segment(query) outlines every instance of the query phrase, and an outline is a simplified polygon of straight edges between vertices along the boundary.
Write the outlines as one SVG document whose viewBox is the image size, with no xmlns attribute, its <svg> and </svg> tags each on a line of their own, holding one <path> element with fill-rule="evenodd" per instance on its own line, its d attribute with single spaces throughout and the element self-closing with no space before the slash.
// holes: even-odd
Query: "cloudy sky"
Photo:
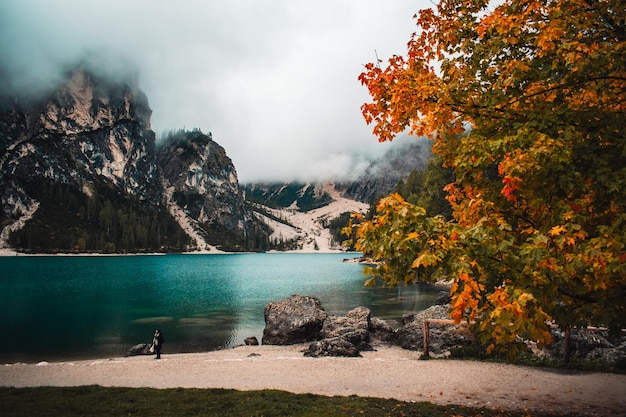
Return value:
<svg viewBox="0 0 626 417">
<path fill-rule="evenodd" d="M 0 0 L 0 60 L 28 86 L 35 86 L 58 74 L 58 65 L 77 58 L 87 51 L 106 51 L 119 58 L 115 65 L 125 66 L 130 63 L 138 68 L 140 87 L 148 96 L 153 111 L 152 128 L 159 134 L 170 129 L 197 128 L 213 133 L 213 139 L 225 148 L 235 165 L 241 182 L 264 180 L 311 179 L 357 171 L 370 158 L 389 149 L 390 144 L 379 144 L 361 117 L 359 106 L 368 99 L 367 90 L 356 80 L 365 63 L 404 53 L 411 33 L 415 31 L 414 14 L 420 9 L 433 6 L 428 0 L 152 0 Z"/>
</svg>

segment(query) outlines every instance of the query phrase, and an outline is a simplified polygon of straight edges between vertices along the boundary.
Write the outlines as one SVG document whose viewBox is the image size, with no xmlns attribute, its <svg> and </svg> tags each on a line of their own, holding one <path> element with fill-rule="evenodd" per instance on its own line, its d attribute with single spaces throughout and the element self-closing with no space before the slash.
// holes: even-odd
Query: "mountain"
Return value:
<svg viewBox="0 0 626 417">
<path fill-rule="evenodd" d="M 370 162 L 369 166 L 354 180 L 337 182 L 336 187 L 344 197 L 367 203 L 372 203 L 394 191 L 396 186 L 400 180 L 405 180 L 413 170 L 425 171 L 431 152 L 431 142 L 425 139 L 420 140 L 408 139 L 407 140 L 390 149 L 381 157 Z"/>
<path fill-rule="evenodd" d="M 150 251 L 181 248 L 185 235 L 161 204 L 161 189 L 156 161 L 154 132 L 150 130 L 150 110 L 146 97 L 131 82 L 121 83 L 103 78 L 81 66 L 68 74 L 66 83 L 37 99 L 4 98 L 0 104 L 0 142 L 2 146 L 0 164 L 0 196 L 2 203 L 2 244 L 32 252 L 65 251 L 134 252 L 139 250 Z"/>
<path fill-rule="evenodd" d="M 150 128 L 151 111 L 147 99 L 132 80 L 113 80 L 82 64 L 69 72 L 65 83 L 38 98 L 1 97 L 0 104 L 0 198 L 2 202 L 0 246 L 35 252 L 110 252 L 181 251 L 193 247 L 211 248 L 210 242 L 227 250 L 255 249 L 267 240 L 267 232 L 256 224 L 252 215 L 245 210 L 234 167 L 222 148 L 199 131 L 175 138 L 158 151 L 164 167 L 159 166 L 154 133 Z M 194 182 L 186 183 L 183 175 L 197 167 L 207 171 Z M 184 210 L 179 210 L 184 199 L 192 199 L 204 192 L 214 193 L 214 197 L 191 203 L 186 200 Z M 187 217 L 175 217 L 171 214 L 186 211 Z M 194 152 L 178 152 L 187 148 Z"/>
<path fill-rule="evenodd" d="M 79 188 L 89 188 L 90 184 L 101 181 L 135 196 L 140 200 L 154 200 L 159 193 L 157 168 L 154 162 L 154 133 L 150 129 L 150 109 L 144 94 L 128 85 L 110 82 L 98 77 L 80 67 L 69 75 L 67 83 L 48 97 L 38 102 L 21 104 L 18 99 L 11 103 L 5 97 L 1 107 L 3 111 L 1 116 L 2 174 L 5 182 L 16 183 L 43 179 L 62 184 L 70 184 Z"/>
<path fill-rule="evenodd" d="M 314 182 L 264 182 L 243 184 L 247 200 L 275 209 L 284 208 L 289 208 L 301 211 L 307 211 L 325 206 L 332 202 L 336 196 L 369 204 L 375 202 L 380 198 L 394 192 L 399 180 L 405 180 L 415 170 L 422 171 L 426 169 L 431 153 L 431 143 L 426 140 L 412 140 L 400 144 L 389 150 L 382 156 L 369 162 L 368 166 L 358 175 L 350 180 L 329 178 L 325 180 Z"/>
<path fill-rule="evenodd" d="M 332 179 L 310 183 L 298 182 L 250 183 L 242 185 L 247 199 L 253 204 L 259 218 L 273 230 L 269 240 L 273 246 L 285 250 L 315 251 L 320 250 L 340 250 L 343 237 L 339 231 L 347 222 L 350 213 L 355 212 L 365 213 L 379 198 L 394 192 L 399 181 L 405 179 L 415 170 L 425 170 L 430 154 L 430 143 L 425 141 L 410 141 L 393 148 L 380 158 L 372 161 L 362 174 L 349 181 L 336 181 Z"/>
<path fill-rule="evenodd" d="M 278 183 L 248 184 L 244 186 L 247 200 L 250 201 L 258 219 L 270 228 L 271 234 L 269 238 L 271 247 L 282 251 L 323 252 L 345 250 L 342 246 L 340 230 L 346 225 L 349 214 L 355 212 L 365 213 L 370 205 L 354 200 L 343 197 L 336 189 L 332 181 L 314 184 L 308 183 Z"/>
<path fill-rule="evenodd" d="M 223 148 L 212 140 L 212 136 L 196 129 L 190 132 L 184 130 L 174 133 L 170 133 L 157 153 L 157 163 L 161 170 L 165 196 L 170 212 L 196 241 L 196 249 L 203 250 L 219 246 L 224 250 L 255 250 L 267 248 L 267 237 L 270 232 L 269 228 L 257 219 L 246 204 L 243 192 L 240 188 L 235 167 Z"/>
<path fill-rule="evenodd" d="M 331 203 L 333 199 L 326 188 L 324 187 L 324 183 L 313 183 L 292 182 L 288 183 L 251 183 L 244 186 L 247 200 L 267 207 L 276 209 L 281 208 L 291 208 L 303 212 L 322 207 Z"/>
</svg>

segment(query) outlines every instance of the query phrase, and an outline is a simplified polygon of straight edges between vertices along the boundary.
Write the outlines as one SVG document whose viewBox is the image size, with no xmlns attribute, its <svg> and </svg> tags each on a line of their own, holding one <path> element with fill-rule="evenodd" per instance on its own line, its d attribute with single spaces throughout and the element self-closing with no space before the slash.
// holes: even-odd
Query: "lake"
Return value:
<svg viewBox="0 0 626 417">
<path fill-rule="evenodd" d="M 271 253 L 265 254 L 111 256 L 30 256 L 0 257 L 0 363 L 114 357 L 122 356 L 132 346 L 138 343 L 149 343 L 155 328 L 161 329 L 166 339 L 163 353 L 199 352 L 243 344 L 244 337 L 255 336 L 261 341 L 264 325 L 264 308 L 268 303 L 294 294 L 311 295 L 319 298 L 327 313 L 341 315 L 358 306 L 370 307 L 373 316 L 387 320 L 394 326 L 404 314 L 420 311 L 433 305 L 441 288 L 427 285 L 393 288 L 363 287 L 362 265 L 342 261 L 358 254 L 297 254 Z"/>
</svg>

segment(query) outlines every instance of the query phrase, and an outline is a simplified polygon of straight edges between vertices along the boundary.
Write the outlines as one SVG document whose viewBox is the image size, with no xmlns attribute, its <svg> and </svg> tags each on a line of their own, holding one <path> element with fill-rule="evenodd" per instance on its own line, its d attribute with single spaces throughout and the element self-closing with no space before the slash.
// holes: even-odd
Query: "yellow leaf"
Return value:
<svg viewBox="0 0 626 417">
<path fill-rule="evenodd" d="M 522 293 L 518 299 L 519 304 L 523 306 L 525 306 L 528 301 L 534 300 L 534 296 L 532 294 L 528 293 Z"/>
<path fill-rule="evenodd" d="M 561 225 L 557 226 L 555 226 L 550 229 L 549 233 L 551 236 L 555 236 L 560 234 L 561 233 L 566 231 L 565 227 Z"/>
</svg>

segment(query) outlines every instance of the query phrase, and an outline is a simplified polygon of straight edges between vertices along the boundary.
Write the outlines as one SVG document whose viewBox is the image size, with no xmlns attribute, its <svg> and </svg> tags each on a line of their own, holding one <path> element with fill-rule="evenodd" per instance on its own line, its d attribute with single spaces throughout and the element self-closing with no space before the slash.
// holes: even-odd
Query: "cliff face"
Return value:
<svg viewBox="0 0 626 417">
<path fill-rule="evenodd" d="M 60 144 L 64 151 L 71 156 L 67 162 L 71 178 L 83 182 L 104 181 L 142 200 L 159 201 L 160 190 L 155 159 L 154 133 L 150 128 L 150 110 L 147 99 L 143 93 L 125 84 L 119 84 L 95 79 L 94 75 L 80 69 L 72 74 L 65 88 L 60 89 L 46 105 L 40 115 L 41 130 L 40 139 L 61 139 Z"/>
<path fill-rule="evenodd" d="M 4 113 L 3 133 L 5 145 L 1 168 L 3 180 L 11 182 L 28 182 L 38 178 L 88 189 L 95 183 L 104 182 L 142 200 L 154 200 L 160 193 L 155 157 L 154 134 L 150 129 L 150 110 L 145 95 L 125 84 L 117 84 L 98 78 L 81 67 L 71 74 L 66 85 L 58 89 L 53 95 L 39 103 L 25 107 L 14 105 Z"/>
<path fill-rule="evenodd" d="M 162 203 L 162 191 L 156 159 L 154 132 L 150 128 L 150 110 L 146 97 L 130 82 L 111 81 L 79 66 L 67 78 L 64 84 L 38 100 L 23 102 L 16 98 L 2 100 L 0 122 L 2 153 L 0 161 L 0 191 L 3 225 L 11 225 L 10 229 L 3 228 L 0 245 L 10 244 L 20 249 L 35 251 L 104 251 L 113 252 L 161 249 L 182 246 L 175 242 L 185 236 L 168 215 Z"/>
<path fill-rule="evenodd" d="M 200 236 L 195 240 L 199 249 L 206 249 L 206 244 L 218 246 L 228 250 L 246 250 L 259 249 L 254 240 L 267 234 L 254 218 L 250 210 L 246 207 L 243 193 L 239 186 L 236 170 L 231 160 L 221 146 L 212 140 L 211 134 L 205 134 L 198 130 L 190 132 L 182 131 L 170 135 L 158 151 L 158 164 L 161 170 L 170 210 L 175 217 L 186 216 L 191 230 L 190 234 Z"/>
</svg>

